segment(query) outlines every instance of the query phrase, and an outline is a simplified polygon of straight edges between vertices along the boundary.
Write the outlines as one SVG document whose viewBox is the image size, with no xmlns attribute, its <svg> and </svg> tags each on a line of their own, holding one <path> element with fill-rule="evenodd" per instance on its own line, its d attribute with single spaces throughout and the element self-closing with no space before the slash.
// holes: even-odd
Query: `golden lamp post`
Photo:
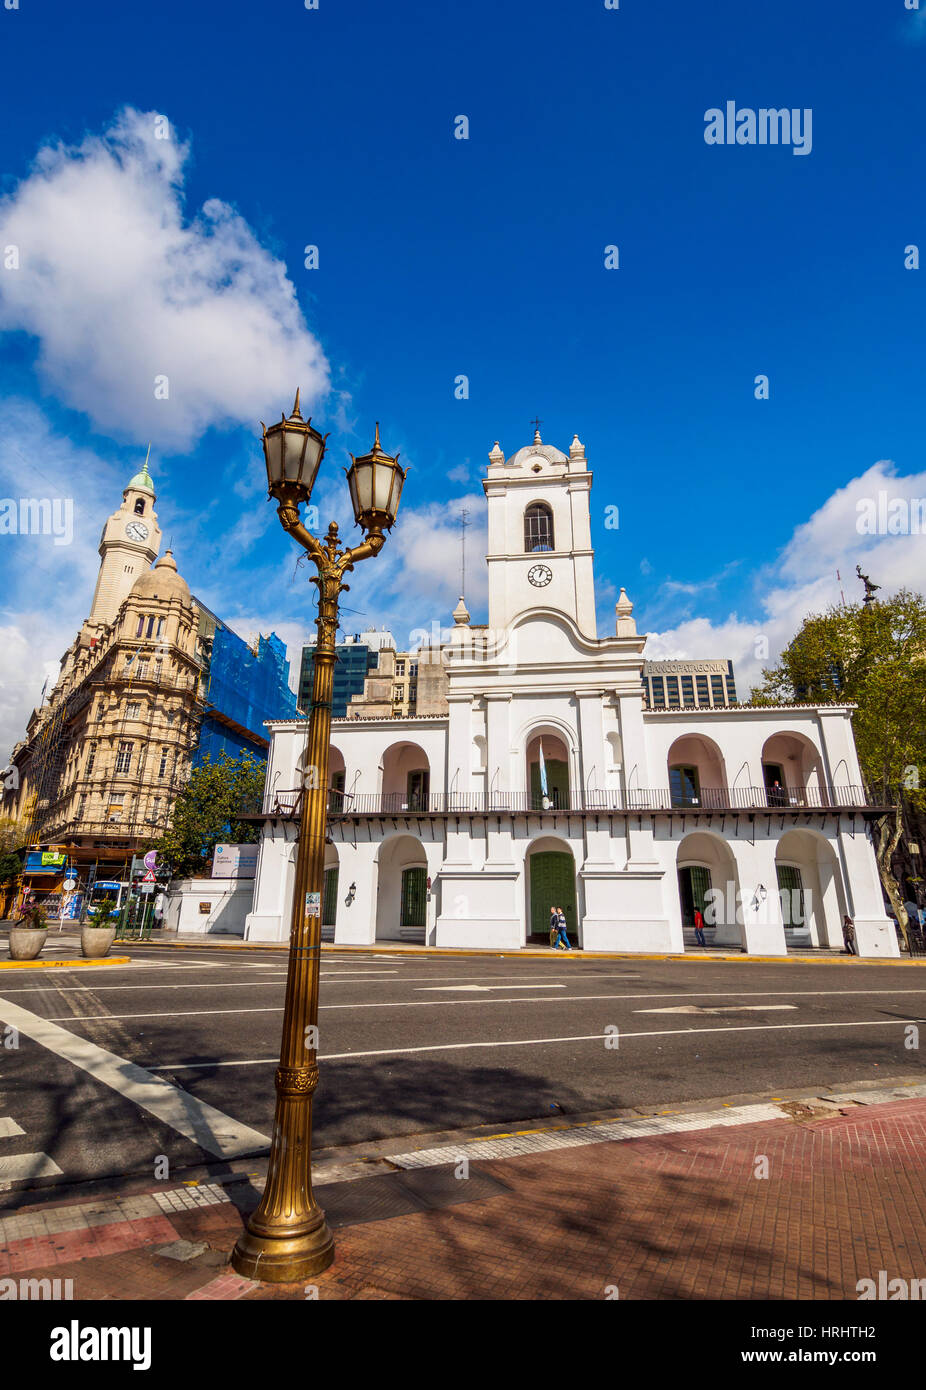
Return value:
<svg viewBox="0 0 926 1390">
<path fill-rule="evenodd" d="M 281 524 L 303 548 L 317 568 L 318 612 L 311 711 L 303 781 L 280 1061 L 275 1076 L 276 1104 L 267 1178 L 263 1196 L 234 1249 L 231 1263 L 240 1275 L 269 1282 L 295 1282 L 324 1271 L 334 1259 L 334 1242 L 322 1211 L 313 1197 L 311 1181 L 312 1098 L 319 1078 L 316 1058 L 321 924 L 328 791 L 330 726 L 339 594 L 348 589 L 342 578 L 359 561 L 379 553 L 396 518 L 406 471 L 380 447 L 378 423 L 371 453 L 355 458 L 346 473 L 355 519 L 366 535 L 361 545 L 342 550 L 334 521 L 322 543 L 301 524 L 300 505 L 309 501 L 327 441 L 300 415 L 298 390 L 292 414 L 262 433 L 270 494 L 277 502 Z"/>
</svg>

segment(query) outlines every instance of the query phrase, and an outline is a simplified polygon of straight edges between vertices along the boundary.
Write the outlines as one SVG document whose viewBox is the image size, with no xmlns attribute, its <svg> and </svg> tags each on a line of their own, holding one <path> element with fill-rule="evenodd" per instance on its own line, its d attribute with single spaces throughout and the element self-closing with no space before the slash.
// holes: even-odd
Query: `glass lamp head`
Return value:
<svg viewBox="0 0 926 1390">
<path fill-rule="evenodd" d="M 269 427 L 263 426 L 263 445 L 270 495 L 279 498 L 286 493 L 295 494 L 299 501 L 304 502 L 310 498 L 321 461 L 325 451 L 327 435 L 323 436 L 312 426 L 311 419 L 303 420 L 299 408 L 299 390 L 290 417 L 281 416 L 280 422 Z"/>
<path fill-rule="evenodd" d="M 356 523 L 366 531 L 378 531 L 391 528 L 395 523 L 407 470 L 398 465 L 398 456 L 390 456 L 382 450 L 379 437 L 379 426 L 377 421 L 373 448 L 367 455 L 352 458 L 351 467 L 346 472 Z"/>
</svg>

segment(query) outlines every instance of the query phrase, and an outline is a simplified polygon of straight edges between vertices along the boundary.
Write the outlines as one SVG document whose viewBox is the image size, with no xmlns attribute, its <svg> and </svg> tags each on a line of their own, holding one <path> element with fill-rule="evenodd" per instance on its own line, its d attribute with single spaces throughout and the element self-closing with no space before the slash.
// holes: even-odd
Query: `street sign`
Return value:
<svg viewBox="0 0 926 1390">
<path fill-rule="evenodd" d="M 150 868 L 145 874 L 143 878 L 143 885 L 155 883 L 155 873 Z"/>
<path fill-rule="evenodd" d="M 155 886 L 153 882 L 145 880 L 140 884 L 140 891 L 143 893 L 153 893 Z"/>
<path fill-rule="evenodd" d="M 146 853 L 144 857 L 144 865 L 146 869 L 150 871 L 155 869 L 156 865 L 156 851 L 152 850 Z"/>
</svg>

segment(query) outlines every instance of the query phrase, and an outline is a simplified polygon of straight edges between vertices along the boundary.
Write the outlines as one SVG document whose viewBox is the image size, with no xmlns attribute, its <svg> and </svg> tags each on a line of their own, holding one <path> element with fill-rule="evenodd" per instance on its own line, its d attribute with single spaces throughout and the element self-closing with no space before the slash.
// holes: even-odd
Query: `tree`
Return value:
<svg viewBox="0 0 926 1390">
<path fill-rule="evenodd" d="M 29 828 L 27 822 L 8 816 L 0 816 L 0 855 L 19 850 L 29 843 Z"/>
<path fill-rule="evenodd" d="M 19 854 L 9 852 L 0 852 L 0 886 L 19 876 L 23 866 L 23 861 Z"/>
<path fill-rule="evenodd" d="M 923 596 L 903 589 L 889 600 L 835 607 L 805 619 L 800 631 L 781 655 L 778 666 L 763 671 L 763 684 L 751 692 L 754 704 L 847 702 L 858 705 L 851 718 L 862 772 L 869 791 L 891 805 L 891 809 L 873 819 L 875 849 L 881 880 L 908 945 L 908 916 L 892 862 L 902 834 L 905 799 L 918 815 L 926 813 L 926 601 Z"/>
<path fill-rule="evenodd" d="M 242 822 L 238 817 L 248 809 L 260 806 L 266 771 L 265 764 L 249 756 L 233 760 L 224 753 L 213 763 L 208 754 L 201 765 L 195 769 L 174 803 L 168 828 L 160 839 L 153 844 L 159 858 L 170 866 L 174 876 L 184 877 L 202 875 L 218 843 L 254 843 L 259 837 L 259 828 L 255 822 Z"/>
</svg>

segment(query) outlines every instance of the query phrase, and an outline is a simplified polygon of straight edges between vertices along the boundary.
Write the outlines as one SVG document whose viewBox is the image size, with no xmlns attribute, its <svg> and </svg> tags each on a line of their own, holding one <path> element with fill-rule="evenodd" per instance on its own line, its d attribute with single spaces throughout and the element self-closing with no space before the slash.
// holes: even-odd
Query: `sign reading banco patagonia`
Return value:
<svg viewBox="0 0 926 1390">
<path fill-rule="evenodd" d="M 215 848 L 212 867 L 212 877 L 225 878 L 254 878 L 256 874 L 259 846 L 255 844 L 217 844 Z"/>
</svg>

